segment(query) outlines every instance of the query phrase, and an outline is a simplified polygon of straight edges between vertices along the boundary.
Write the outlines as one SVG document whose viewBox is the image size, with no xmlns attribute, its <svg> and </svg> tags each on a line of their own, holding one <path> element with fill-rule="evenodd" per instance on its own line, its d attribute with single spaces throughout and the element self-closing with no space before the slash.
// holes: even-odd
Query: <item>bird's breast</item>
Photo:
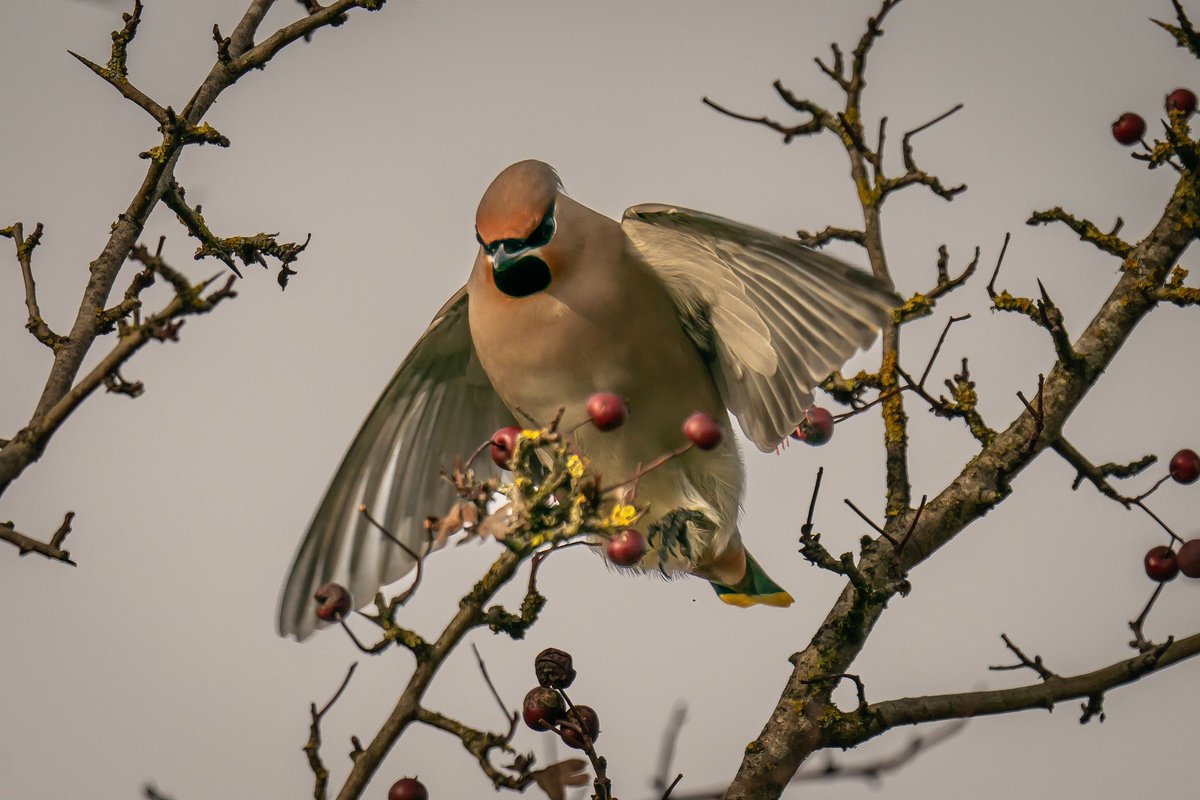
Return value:
<svg viewBox="0 0 1200 800">
<path fill-rule="evenodd" d="M 630 478 L 639 467 L 686 443 L 681 424 L 692 413 L 702 410 L 727 425 L 729 420 L 711 372 L 680 322 L 675 306 L 657 276 L 633 252 L 619 226 L 606 220 L 611 227 L 593 227 L 590 240 L 565 258 L 563 253 L 546 253 L 555 278 L 547 289 L 518 299 L 497 290 L 487 260 L 480 254 L 468 284 L 470 329 L 478 359 L 500 397 L 522 424 L 547 423 L 563 408 L 562 429 L 571 430 L 586 419 L 586 400 L 597 391 L 615 392 L 627 400 L 630 413 L 621 428 L 605 433 L 585 424 L 575 432 L 581 449 L 607 484 Z M 735 526 L 742 479 L 741 461 L 731 434 L 721 446 L 711 451 L 694 450 L 647 475 L 638 489 L 638 504 L 652 504 L 647 524 L 674 507 L 711 507 L 726 538 Z"/>
<path fill-rule="evenodd" d="M 613 391 L 626 398 L 632 409 L 630 423 L 651 433 L 669 427 L 675 440 L 682 420 L 696 409 L 723 416 L 723 407 L 709 370 L 679 322 L 673 303 L 650 269 L 618 248 L 609 263 L 591 258 L 556 269 L 556 280 L 545 290 L 523 297 L 513 297 L 498 290 L 485 264 L 478 264 L 468 285 L 471 334 L 479 360 L 500 397 L 510 409 L 523 411 L 545 422 L 565 406 L 564 422 L 581 421 L 588 396 L 597 391 Z M 652 436 L 657 446 L 664 437 Z"/>
</svg>

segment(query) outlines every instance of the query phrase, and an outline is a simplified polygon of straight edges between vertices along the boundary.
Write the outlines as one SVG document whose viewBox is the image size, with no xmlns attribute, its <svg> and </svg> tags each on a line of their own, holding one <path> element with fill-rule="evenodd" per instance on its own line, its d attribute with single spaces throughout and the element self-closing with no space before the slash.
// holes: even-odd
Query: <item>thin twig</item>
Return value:
<svg viewBox="0 0 1200 800">
<path fill-rule="evenodd" d="M 1144 636 L 1144 625 L 1150 612 L 1165 586 L 1165 582 L 1159 582 L 1155 588 L 1148 601 L 1136 619 L 1129 622 L 1129 626 L 1135 637 L 1129 644 L 1140 652 L 1145 653 L 1156 646 Z"/>
<path fill-rule="evenodd" d="M 999 253 L 993 273 L 986 288 L 989 296 L 994 300 L 997 296 L 995 292 L 995 284 L 1009 244 L 1011 236 L 1011 232 L 1006 232 L 1000 253 Z"/>
<path fill-rule="evenodd" d="M 667 785 L 667 778 L 670 773 L 678 741 L 687 716 L 687 704 L 681 703 L 675 706 L 662 734 L 659 754 L 658 765 L 652 787 L 657 791 L 664 791 L 663 798 L 668 796 L 683 775 L 678 775 L 673 782 Z"/>
<path fill-rule="evenodd" d="M 320 729 L 320 724 L 323 718 L 341 696 L 348 684 L 357 666 L 357 662 L 353 662 L 349 668 L 344 678 L 335 693 L 319 711 L 314 703 L 310 703 L 310 736 L 303 749 L 305 753 L 314 776 L 314 800 L 325 800 L 329 773 L 320 756 L 320 749 L 322 741 Z"/>
<path fill-rule="evenodd" d="M 40 222 L 36 224 L 34 232 L 26 239 L 23 235 L 23 224 L 19 222 L 0 230 L 0 235 L 10 237 L 14 240 L 18 260 L 24 284 L 26 305 L 28 316 L 26 327 L 39 341 L 56 352 L 67 343 L 67 339 L 51 330 L 42 316 L 36 294 L 36 285 L 32 270 L 32 253 L 41 242 L 44 226 Z"/>
<path fill-rule="evenodd" d="M 927 378 L 948 334 L 951 327 L 955 323 L 967 320 L 971 318 L 971 314 L 966 314 L 958 317 L 951 316 L 948 320 L 939 338 L 917 385 L 923 388 Z"/>
<path fill-rule="evenodd" d="M 1001 637 L 1007 647 L 1019 659 L 1019 663 L 1012 665 L 989 666 L 988 669 L 994 671 L 1007 671 L 1027 668 L 1034 671 L 1044 680 L 1060 677 L 1045 667 L 1041 655 L 1036 655 L 1031 659 L 1018 647 L 1012 642 L 1006 634 L 1002 633 Z"/>
<path fill-rule="evenodd" d="M 858 516 L 878 533 L 890 542 L 894 547 L 898 547 L 898 543 L 881 527 L 872 520 L 862 511 L 848 498 L 843 498 L 844 503 L 852 509 Z"/>
<path fill-rule="evenodd" d="M 517 712 L 509 712 L 507 707 L 501 697 L 487 670 L 486 665 L 476 645 L 472 642 L 472 649 L 483 677 L 492 694 L 499 706 L 510 727 L 508 738 L 511 739 L 515 732 L 519 715 Z"/>
</svg>

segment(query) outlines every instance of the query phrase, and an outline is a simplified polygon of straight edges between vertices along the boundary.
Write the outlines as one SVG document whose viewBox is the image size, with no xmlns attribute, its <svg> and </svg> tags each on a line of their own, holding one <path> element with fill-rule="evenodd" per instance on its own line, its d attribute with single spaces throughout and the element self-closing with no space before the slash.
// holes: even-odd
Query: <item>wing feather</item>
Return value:
<svg viewBox="0 0 1200 800">
<path fill-rule="evenodd" d="M 424 517 L 445 514 L 454 498 L 454 490 L 438 473 L 457 455 L 467 455 L 498 428 L 514 422 L 480 367 L 471 340 L 467 317 L 467 296 L 464 288 L 448 301 L 394 375 L 354 439 L 319 506 L 296 555 L 279 603 L 278 633 L 304 639 L 318 627 L 311 594 L 329 580 L 344 584 L 360 606 L 372 598 L 379 588 L 402 577 L 412 568 L 414 559 L 372 527 L 359 511 L 361 504 L 406 546 L 419 554 L 425 547 Z M 493 469 L 489 459 L 475 468 L 481 474 Z"/>
<path fill-rule="evenodd" d="M 747 436 L 763 451 L 773 450 L 799 423 L 812 401 L 811 390 L 857 350 L 869 347 L 899 301 L 894 292 L 872 276 L 790 239 L 713 215 L 665 205 L 649 204 L 627 209 L 621 224 L 641 257 L 658 273 L 674 300 L 686 331 L 707 358 L 725 403 L 736 416 Z"/>
</svg>

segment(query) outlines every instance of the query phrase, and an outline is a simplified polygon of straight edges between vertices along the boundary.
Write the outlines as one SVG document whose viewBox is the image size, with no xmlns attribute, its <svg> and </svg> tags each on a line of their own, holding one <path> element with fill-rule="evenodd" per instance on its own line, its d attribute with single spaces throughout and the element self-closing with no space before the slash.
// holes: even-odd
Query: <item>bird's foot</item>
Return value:
<svg viewBox="0 0 1200 800">
<path fill-rule="evenodd" d="M 669 512 L 649 527 L 647 538 L 648 547 L 657 553 L 659 570 L 666 576 L 669 571 L 686 570 L 695 560 L 697 548 L 693 537 L 702 532 L 711 534 L 714 527 L 713 522 L 704 513 L 692 509 L 678 508 Z"/>
</svg>

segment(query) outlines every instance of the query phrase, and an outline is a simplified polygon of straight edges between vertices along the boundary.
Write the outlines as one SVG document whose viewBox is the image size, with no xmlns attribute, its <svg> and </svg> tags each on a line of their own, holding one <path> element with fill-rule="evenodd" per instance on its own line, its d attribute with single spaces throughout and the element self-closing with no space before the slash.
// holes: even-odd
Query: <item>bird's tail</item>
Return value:
<svg viewBox="0 0 1200 800">
<path fill-rule="evenodd" d="M 747 607 L 760 604 L 777 607 L 787 607 L 793 603 L 793 598 L 767 575 L 747 551 L 746 556 L 746 574 L 735 586 L 728 586 L 714 582 L 710 582 L 718 596 L 725 603 L 740 607 Z"/>
</svg>

